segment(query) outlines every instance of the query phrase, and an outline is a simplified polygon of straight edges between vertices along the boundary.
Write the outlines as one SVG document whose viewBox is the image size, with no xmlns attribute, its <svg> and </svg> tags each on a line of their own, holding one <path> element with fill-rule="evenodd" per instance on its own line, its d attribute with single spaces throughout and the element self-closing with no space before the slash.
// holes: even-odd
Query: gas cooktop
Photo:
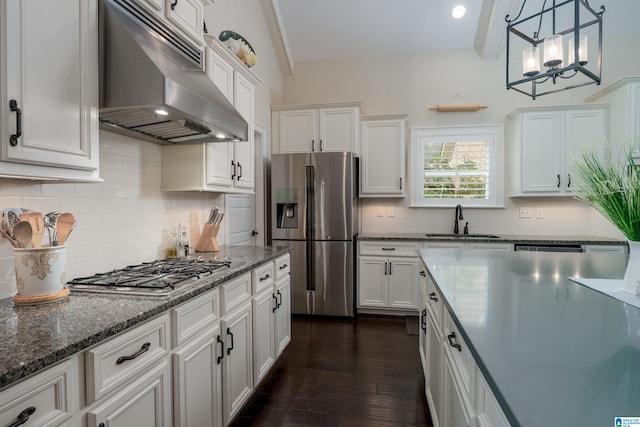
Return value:
<svg viewBox="0 0 640 427">
<path fill-rule="evenodd" d="M 77 278 L 66 283 L 72 292 L 89 292 L 112 293 L 134 295 L 168 296 L 174 291 L 205 278 L 218 270 L 231 267 L 231 259 L 207 259 L 188 257 L 187 258 L 165 259 L 134 265 L 104 273 L 99 273 L 92 276 Z"/>
</svg>

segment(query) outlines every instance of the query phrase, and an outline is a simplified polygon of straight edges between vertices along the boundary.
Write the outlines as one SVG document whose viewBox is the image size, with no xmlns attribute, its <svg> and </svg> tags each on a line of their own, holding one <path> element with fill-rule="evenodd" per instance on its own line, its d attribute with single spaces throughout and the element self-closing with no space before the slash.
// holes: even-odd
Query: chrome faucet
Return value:
<svg viewBox="0 0 640 427">
<path fill-rule="evenodd" d="M 462 211 L 462 207 L 459 203 L 456 207 L 455 213 L 454 232 L 455 234 L 459 234 L 459 228 L 458 221 L 464 219 Z"/>
</svg>

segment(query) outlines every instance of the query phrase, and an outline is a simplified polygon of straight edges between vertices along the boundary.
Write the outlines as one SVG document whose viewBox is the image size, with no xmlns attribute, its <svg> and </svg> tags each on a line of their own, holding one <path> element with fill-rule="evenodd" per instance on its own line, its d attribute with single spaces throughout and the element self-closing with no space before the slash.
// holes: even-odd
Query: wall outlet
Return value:
<svg viewBox="0 0 640 427">
<path fill-rule="evenodd" d="M 519 211 L 519 217 L 522 218 L 531 218 L 531 208 L 529 207 L 521 207 Z"/>
<path fill-rule="evenodd" d="M 378 207 L 377 210 L 377 217 L 383 217 L 384 215 L 384 208 L 382 207 Z"/>
<path fill-rule="evenodd" d="M 395 217 L 395 207 L 389 207 L 388 210 L 388 217 Z"/>
<path fill-rule="evenodd" d="M 544 209 L 542 208 L 537 208 L 536 211 L 536 219 L 543 219 L 544 217 Z"/>
</svg>

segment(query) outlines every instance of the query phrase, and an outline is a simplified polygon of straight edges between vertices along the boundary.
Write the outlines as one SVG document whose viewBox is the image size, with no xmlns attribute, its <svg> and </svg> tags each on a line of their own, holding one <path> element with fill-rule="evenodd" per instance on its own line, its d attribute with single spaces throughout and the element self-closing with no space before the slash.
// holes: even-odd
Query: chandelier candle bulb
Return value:
<svg viewBox="0 0 640 427">
<path fill-rule="evenodd" d="M 557 67 L 561 65 L 563 61 L 563 43 L 561 35 L 552 35 L 544 38 L 544 64 L 546 67 L 553 68 Z"/>
<path fill-rule="evenodd" d="M 540 73 L 539 50 L 538 46 L 534 46 L 523 50 L 523 75 L 528 77 L 536 75 Z"/>
<path fill-rule="evenodd" d="M 583 66 L 588 63 L 588 37 L 585 35 L 580 35 L 578 41 L 579 39 L 578 48 L 578 58 L 579 64 Z M 575 44 L 575 38 L 570 38 L 568 44 L 568 63 L 573 64 L 576 60 L 574 56 Z"/>
</svg>

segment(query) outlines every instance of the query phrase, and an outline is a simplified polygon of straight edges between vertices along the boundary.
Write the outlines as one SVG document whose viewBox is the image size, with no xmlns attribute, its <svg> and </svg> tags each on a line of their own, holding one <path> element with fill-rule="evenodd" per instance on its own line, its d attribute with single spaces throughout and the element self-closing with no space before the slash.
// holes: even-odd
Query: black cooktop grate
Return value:
<svg viewBox="0 0 640 427">
<path fill-rule="evenodd" d="M 90 276 L 73 279 L 67 283 L 72 291 L 124 293 L 147 295 L 167 295 L 173 290 L 192 282 L 203 278 L 222 268 L 228 268 L 231 264 L 231 260 L 227 259 L 221 260 L 207 260 L 199 258 L 179 258 L 177 259 L 165 259 L 129 266 L 104 273 L 100 273 Z"/>
</svg>

